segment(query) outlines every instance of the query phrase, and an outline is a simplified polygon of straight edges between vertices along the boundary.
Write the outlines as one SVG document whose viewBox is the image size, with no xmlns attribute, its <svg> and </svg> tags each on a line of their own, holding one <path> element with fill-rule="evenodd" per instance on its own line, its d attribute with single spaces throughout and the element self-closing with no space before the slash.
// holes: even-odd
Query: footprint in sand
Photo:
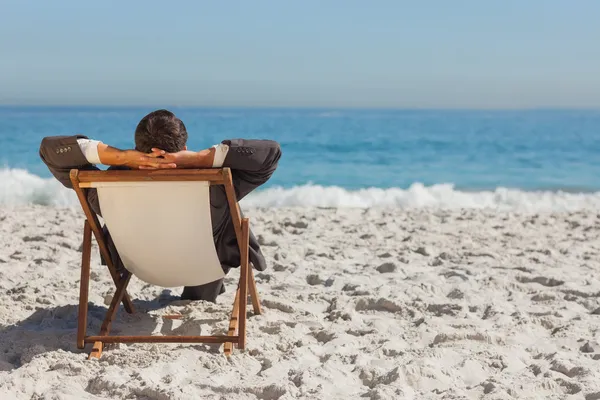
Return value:
<svg viewBox="0 0 600 400">
<path fill-rule="evenodd" d="M 390 262 L 386 262 L 377 267 L 376 270 L 380 273 L 390 273 L 395 272 L 397 268 L 395 264 Z"/>
<path fill-rule="evenodd" d="M 564 284 L 564 281 L 552 278 L 542 277 L 540 276 L 532 278 L 522 276 L 518 276 L 516 279 L 521 283 L 537 283 L 547 287 L 554 287 L 559 286 Z"/>
<path fill-rule="evenodd" d="M 24 242 L 32 242 L 45 241 L 45 237 L 41 236 L 27 236 L 23 237 L 23 239 Z"/>
<path fill-rule="evenodd" d="M 376 300 L 372 298 L 364 299 L 366 298 L 362 298 L 357 301 L 355 308 L 356 311 L 380 311 L 394 313 L 401 313 L 406 312 L 409 316 L 414 317 L 414 312 L 406 307 L 400 305 L 388 299 L 380 298 Z"/>
<path fill-rule="evenodd" d="M 334 278 L 329 278 L 326 280 L 321 279 L 319 275 L 317 274 L 311 274 L 306 277 L 306 281 L 309 285 L 314 286 L 319 285 L 323 285 L 326 287 L 331 287 L 335 281 Z"/>
<path fill-rule="evenodd" d="M 445 315 L 456 316 L 457 312 L 462 311 L 462 306 L 455 304 L 429 304 L 426 310 L 432 313 L 436 316 L 441 316 Z"/>
</svg>

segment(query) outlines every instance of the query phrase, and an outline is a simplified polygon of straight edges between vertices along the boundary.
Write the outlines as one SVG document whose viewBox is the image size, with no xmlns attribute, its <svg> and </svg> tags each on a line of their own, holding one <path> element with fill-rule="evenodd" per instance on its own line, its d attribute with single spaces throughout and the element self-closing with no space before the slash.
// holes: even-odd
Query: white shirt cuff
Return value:
<svg viewBox="0 0 600 400">
<path fill-rule="evenodd" d="M 213 146 L 216 150 L 213 163 L 213 168 L 221 168 L 223 165 L 225 159 L 229 150 L 229 146 L 225 144 L 219 144 L 214 146 Z"/>
<path fill-rule="evenodd" d="M 101 164 L 99 157 L 98 150 L 98 146 L 101 142 L 96 140 L 84 139 L 76 139 L 79 146 L 87 161 L 91 164 Z"/>
</svg>

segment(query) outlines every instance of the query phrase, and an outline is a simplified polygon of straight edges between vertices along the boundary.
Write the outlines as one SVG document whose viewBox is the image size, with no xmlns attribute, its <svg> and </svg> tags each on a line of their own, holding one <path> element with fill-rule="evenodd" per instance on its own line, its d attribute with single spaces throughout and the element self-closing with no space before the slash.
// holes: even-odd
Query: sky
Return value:
<svg viewBox="0 0 600 400">
<path fill-rule="evenodd" d="M 324 0 L 136 1 L 59 1 L 0 0 L 0 105 L 78 105 L 235 106 L 437 108 L 600 108 L 600 0 L 514 0 L 492 1 L 470 0 L 432 0 L 414 1 L 392 0 Z"/>
</svg>

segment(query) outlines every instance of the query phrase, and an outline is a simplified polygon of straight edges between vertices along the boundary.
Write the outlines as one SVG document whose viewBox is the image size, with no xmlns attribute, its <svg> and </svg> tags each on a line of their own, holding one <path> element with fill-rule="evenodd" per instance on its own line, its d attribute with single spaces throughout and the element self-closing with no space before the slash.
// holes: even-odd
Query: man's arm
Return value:
<svg viewBox="0 0 600 400">
<path fill-rule="evenodd" d="M 176 168 L 176 164 L 162 158 L 162 156 L 167 152 L 160 150 L 154 150 L 150 153 L 144 153 L 134 150 L 122 150 L 112 147 L 100 142 L 97 147 L 98 155 L 98 159 L 103 165 L 112 166 L 124 166 L 133 169 L 148 169 L 171 168 Z"/>
<path fill-rule="evenodd" d="M 269 140 L 255 140 L 235 139 L 223 141 L 220 145 L 199 152 L 187 151 L 166 154 L 164 158 L 182 168 L 212 168 L 229 167 L 232 171 L 232 178 L 238 200 L 244 197 L 253 190 L 267 181 L 276 170 L 281 154 L 281 149 L 277 142 Z"/>
<path fill-rule="evenodd" d="M 98 141 L 93 141 L 82 135 L 62 136 L 47 137 L 42 140 L 40 147 L 40 156 L 51 172 L 65 187 L 72 188 L 69 175 L 71 169 L 92 170 L 99 170 L 94 164 L 101 164 L 109 166 L 126 166 L 133 169 L 142 168 L 176 168 L 175 164 L 161 158 L 165 153 L 161 151 L 156 151 L 146 154 L 133 150 L 121 150 L 110 146 Z"/>
<path fill-rule="evenodd" d="M 99 170 L 87 160 L 78 143 L 78 139 L 88 140 L 86 136 L 80 135 L 73 136 L 60 136 L 46 137 L 42 140 L 39 151 L 40 157 L 49 169 L 53 176 L 67 188 L 72 188 L 71 182 L 69 176 L 70 170 L 74 168 L 84 170 Z"/>
<path fill-rule="evenodd" d="M 47 166 L 54 177 L 66 187 L 71 188 L 70 169 L 91 170 L 100 170 L 94 165 L 99 163 L 110 166 L 127 166 L 131 168 L 175 168 L 174 164 L 158 157 L 162 156 L 164 152 L 156 151 L 146 154 L 133 150 L 120 150 L 97 141 L 89 140 L 86 136 L 80 135 L 72 136 L 56 136 L 44 138 L 41 143 L 39 153 L 42 160 Z M 96 191 L 88 189 L 88 201 L 96 213 L 100 214 Z"/>
<path fill-rule="evenodd" d="M 72 188 L 72 184 L 69 177 L 71 169 L 89 170 L 100 170 L 96 166 L 89 162 L 78 141 L 88 141 L 87 137 L 80 135 L 72 136 L 59 136 L 47 137 L 42 140 L 39 151 L 40 157 L 45 164 L 56 179 L 68 188 Z M 92 209 L 96 214 L 101 215 L 96 189 L 89 189 L 87 192 L 87 199 Z M 86 153 L 90 151 L 88 147 Z"/>
<path fill-rule="evenodd" d="M 256 188 L 267 182 L 277 168 L 279 160 L 281 156 L 281 149 L 279 143 L 269 140 L 256 140 L 234 139 L 221 142 L 229 147 L 222 166 L 231 168 L 232 172 L 233 183 L 236 191 L 236 195 L 239 201 Z"/>
</svg>

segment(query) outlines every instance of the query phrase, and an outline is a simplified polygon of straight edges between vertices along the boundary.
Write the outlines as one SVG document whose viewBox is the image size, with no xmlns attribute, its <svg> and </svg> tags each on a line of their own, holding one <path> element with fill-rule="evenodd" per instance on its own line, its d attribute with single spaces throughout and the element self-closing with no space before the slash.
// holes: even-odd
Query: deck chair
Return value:
<svg viewBox="0 0 600 400">
<path fill-rule="evenodd" d="M 229 168 L 201 170 L 175 170 L 87 171 L 71 170 L 70 178 L 86 217 L 84 224 L 77 337 L 77 347 L 83 349 L 87 343 L 94 343 L 89 358 L 100 358 L 105 343 L 224 343 L 224 353 L 231 356 L 234 344 L 244 350 L 246 342 L 246 306 L 250 294 L 255 314 L 260 314 L 261 310 L 253 272 L 249 265 L 249 220 L 241 217 Z M 150 335 L 146 336 L 109 336 L 110 328 L 121 302 L 128 313 L 134 313 L 134 307 L 126 290 L 132 274 L 145 282 L 163 287 L 192 286 L 212 282 L 224 276 L 215 248 L 212 231 L 209 192 L 210 185 L 224 185 L 241 255 L 240 277 L 227 334 L 211 336 Z M 116 289 L 98 335 L 86 336 L 90 271 L 91 242 L 92 232 L 113 279 Z M 111 259 L 99 220 L 88 203 L 86 191 L 96 188 L 104 222 L 110 233 L 126 271 L 118 272 Z M 165 212 L 164 206 L 175 201 L 176 205 Z M 165 317 L 175 319 L 182 316 L 173 315 Z"/>
</svg>

